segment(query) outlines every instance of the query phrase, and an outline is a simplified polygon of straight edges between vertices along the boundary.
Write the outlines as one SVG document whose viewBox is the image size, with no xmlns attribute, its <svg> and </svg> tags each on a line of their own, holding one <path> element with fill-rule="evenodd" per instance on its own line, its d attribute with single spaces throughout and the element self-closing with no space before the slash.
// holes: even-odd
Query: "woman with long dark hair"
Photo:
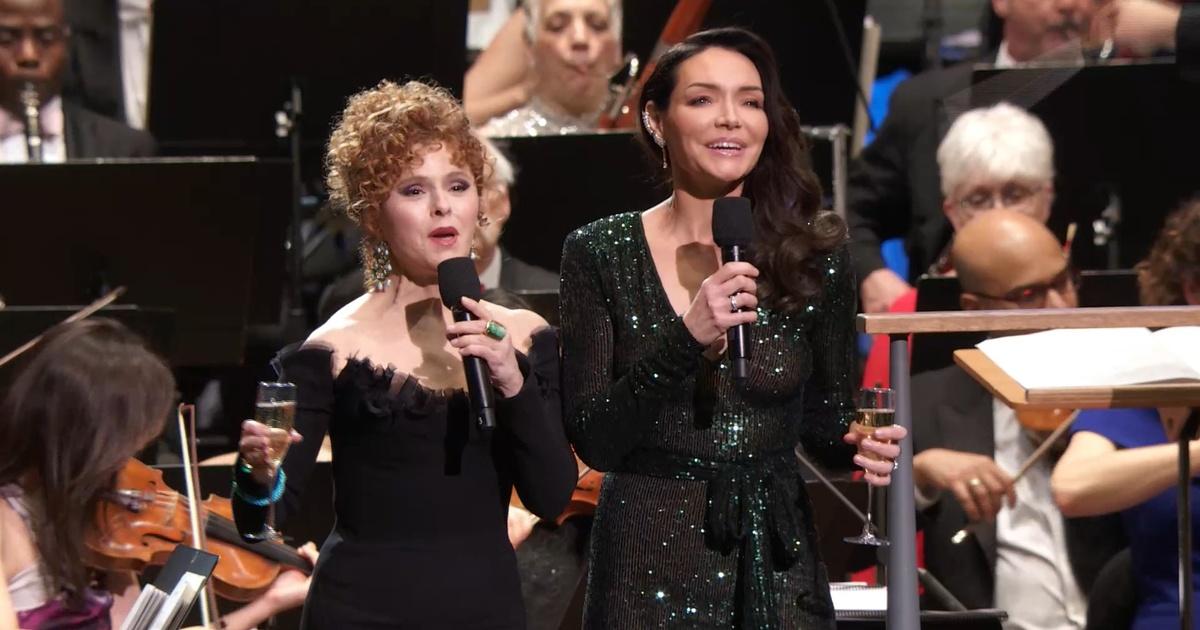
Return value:
<svg viewBox="0 0 1200 630">
<path fill-rule="evenodd" d="M 834 215 L 818 212 L 820 187 L 809 167 L 798 118 L 782 92 L 775 61 L 766 42 L 745 30 L 729 28 L 697 33 L 668 51 L 646 83 L 640 101 L 642 138 L 670 176 L 674 194 L 650 210 L 615 215 L 580 229 L 566 240 L 562 265 L 561 314 L 564 343 L 564 393 L 568 432 L 584 462 L 607 472 L 594 524 L 585 623 L 588 628 L 680 627 L 802 628 L 833 627 L 833 613 L 808 502 L 793 450 L 797 444 L 831 467 L 863 466 L 868 483 L 887 485 L 904 431 L 898 427 L 879 430 L 878 440 L 860 440 L 847 432 L 853 415 L 855 283 L 847 261 L 845 225 Z M 713 242 L 711 221 L 714 199 L 743 195 L 752 201 L 756 234 L 750 261 L 723 263 Z M 752 352 L 748 378 L 737 384 L 723 356 L 726 330 L 741 323 L 751 328 Z"/>
<path fill-rule="evenodd" d="M 109 628 L 113 594 L 136 589 L 136 582 L 125 575 L 104 575 L 85 565 L 84 539 L 102 495 L 110 489 L 127 460 L 160 434 L 175 397 L 175 381 L 164 362 L 144 347 L 138 337 L 112 320 L 94 319 L 54 328 L 33 350 L 14 379 L 0 409 L 0 538 L 4 538 L 2 570 L 21 628 L 58 627 Z"/>
</svg>

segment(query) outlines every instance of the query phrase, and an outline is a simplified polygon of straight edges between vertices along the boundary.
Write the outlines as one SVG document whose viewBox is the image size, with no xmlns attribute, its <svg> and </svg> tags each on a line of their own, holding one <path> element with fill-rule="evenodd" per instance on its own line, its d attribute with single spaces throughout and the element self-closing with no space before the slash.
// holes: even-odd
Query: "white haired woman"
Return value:
<svg viewBox="0 0 1200 630">
<path fill-rule="evenodd" d="M 487 136 L 534 136 L 586 132 L 594 130 L 610 99 L 609 79 L 620 64 L 622 8 L 621 0 L 525 0 L 522 11 L 516 11 L 467 73 L 464 88 L 464 105 L 472 121 L 483 124 L 480 131 Z"/>
<path fill-rule="evenodd" d="M 1047 129 L 1035 116 L 1007 102 L 996 105 L 967 111 L 956 119 L 939 146 L 937 156 L 944 198 L 943 209 L 953 230 L 958 231 L 979 213 L 996 208 L 1005 208 L 1026 214 L 1044 223 L 1048 220 L 1054 197 L 1053 145 Z M 868 386 L 889 381 L 887 340 L 877 336 L 872 344 L 864 372 L 863 383 Z M 910 287 L 891 302 L 888 312 L 899 313 L 916 311 L 917 289 Z M 932 276 L 953 275 L 948 245 L 926 273 Z"/>
</svg>

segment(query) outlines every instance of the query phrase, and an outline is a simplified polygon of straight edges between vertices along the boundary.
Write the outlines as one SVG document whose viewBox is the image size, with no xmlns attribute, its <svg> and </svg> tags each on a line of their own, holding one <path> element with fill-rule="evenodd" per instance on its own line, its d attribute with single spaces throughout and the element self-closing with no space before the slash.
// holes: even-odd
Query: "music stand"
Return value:
<svg viewBox="0 0 1200 630">
<path fill-rule="evenodd" d="M 283 244 L 289 203 L 288 164 L 245 158 L 191 160 L 106 160 L 0 167 L 0 188 L 6 196 L 6 226 L 0 239 L 0 290 L 11 305 L 69 305 L 86 303 L 110 286 L 128 286 L 124 301 L 146 308 L 163 308 L 175 311 L 175 342 L 169 358 L 175 366 L 227 365 L 241 363 L 246 324 L 278 322 L 283 272 Z"/>
<path fill-rule="evenodd" d="M 10 306 L 0 310 L 0 357 L 5 355 L 28 341 L 46 332 L 79 310 L 82 306 Z M 132 305 L 110 305 L 93 316 L 114 319 L 142 337 L 151 350 L 163 357 L 171 356 L 173 350 L 175 314 L 173 310 L 161 308 L 144 308 Z M 22 364 L 21 358 L 11 363 L 0 367 L 0 391 L 6 390 L 17 367 Z"/>
<path fill-rule="evenodd" d="M 283 155 L 286 147 L 276 136 L 275 115 L 291 97 L 291 81 L 298 80 L 303 92 L 300 128 L 307 157 L 317 156 L 327 140 L 334 116 L 343 109 L 347 97 L 384 79 L 430 78 L 460 96 L 466 67 L 465 54 L 467 0 L 244 0 L 159 0 L 155 3 L 149 89 L 148 125 L 166 155 L 228 154 Z"/>
<path fill-rule="evenodd" d="M 669 194 L 669 189 L 662 187 L 643 150 L 629 131 L 608 133 L 496 139 L 496 144 L 512 159 L 517 171 L 516 181 L 511 190 L 513 209 L 502 240 L 505 249 L 518 259 L 552 270 L 559 270 L 563 241 L 570 232 L 596 219 L 623 212 L 644 210 L 661 201 Z M 602 176 L 590 165 L 603 165 Z"/>
<path fill-rule="evenodd" d="M 1200 120 L 1194 115 L 1200 105 L 1200 86 L 1180 79 L 1177 66 L 1165 61 L 1079 66 L 1052 66 L 1006 69 L 982 67 L 973 71 L 971 91 L 948 104 L 950 116 L 970 108 L 1007 101 L 1031 111 L 1045 124 L 1054 142 L 1056 178 L 1054 207 L 1048 225 L 1058 234 L 1064 234 L 1069 223 L 1075 222 L 1080 230 L 1074 244 L 1073 258 L 1084 268 L 1132 268 L 1148 251 L 1169 212 L 1200 189 L 1194 170 L 1194 147 L 1200 143 Z M 1093 224 L 1114 198 L 1119 203 L 1111 213 L 1119 220 L 1116 239 L 1101 247 L 1093 246 Z"/>
<path fill-rule="evenodd" d="M 857 319 L 859 333 L 886 334 L 890 337 L 890 371 L 892 387 L 896 390 L 896 424 L 912 431 L 912 410 L 908 339 L 914 333 L 1029 331 L 1056 328 L 1105 328 L 1129 326 L 1160 327 L 1200 324 L 1200 307 L 1145 307 L 1128 309 L 1116 308 L 1017 310 L 870 315 L 861 313 Z M 888 628 L 916 630 L 920 622 L 917 586 L 915 542 L 916 531 L 912 439 L 901 441 L 901 453 L 889 493 L 887 512 L 891 545 L 888 549 Z M 1163 384 L 1117 388 L 1071 388 L 1075 391 L 1047 390 L 1035 397 L 1001 373 L 987 370 L 960 358 L 965 353 L 983 354 L 975 349 L 956 353 L 956 361 L 988 390 L 1012 406 L 1037 406 L 1043 408 L 1098 408 L 1163 404 L 1200 406 L 1200 387 L 1193 384 Z M 1195 411 L 1180 436 L 1179 461 L 1179 515 L 1181 607 L 1181 626 L 1191 628 L 1193 591 L 1192 580 L 1189 443 L 1200 417 Z"/>
</svg>

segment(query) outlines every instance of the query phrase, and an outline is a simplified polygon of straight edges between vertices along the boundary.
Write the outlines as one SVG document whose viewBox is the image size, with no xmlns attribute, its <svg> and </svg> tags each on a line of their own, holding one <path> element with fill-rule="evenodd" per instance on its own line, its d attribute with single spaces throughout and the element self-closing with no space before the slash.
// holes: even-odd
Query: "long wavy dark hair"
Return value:
<svg viewBox="0 0 1200 630">
<path fill-rule="evenodd" d="M 808 150 L 798 116 L 783 92 L 775 58 L 769 46 L 758 36 L 744 29 L 731 27 L 708 30 L 694 34 L 665 52 L 643 87 L 638 106 L 641 112 L 652 101 L 660 112 L 666 112 L 677 82 L 678 69 L 682 63 L 709 48 L 722 48 L 741 54 L 753 63 L 761 78 L 764 94 L 764 108 L 769 128 L 759 160 L 744 181 L 743 194 L 753 201 L 756 232 L 752 261 L 761 272 L 758 282 L 759 297 L 763 304 L 785 312 L 796 312 L 823 289 L 819 260 L 847 240 L 847 230 L 843 221 L 833 213 L 820 212 L 821 186 L 810 166 Z M 642 122 L 640 138 L 656 160 L 661 160 L 661 150 L 652 141 L 649 131 Z"/>
<path fill-rule="evenodd" d="M 1200 197 L 1187 202 L 1168 217 L 1146 259 L 1137 265 L 1141 301 L 1143 305 L 1162 306 L 1187 305 L 1186 287 L 1193 283 L 1200 283 Z"/>
<path fill-rule="evenodd" d="M 175 381 L 166 363 L 146 348 L 139 337 L 115 321 L 97 318 L 56 327 L 35 347 L 15 378 L 0 408 L 0 485 L 17 484 L 23 488 L 34 518 L 32 532 L 49 593 L 64 593 L 68 606 L 78 607 L 94 575 L 85 564 L 85 532 L 91 524 L 101 495 L 112 488 L 117 474 L 130 457 L 161 432 L 175 397 Z"/>
</svg>

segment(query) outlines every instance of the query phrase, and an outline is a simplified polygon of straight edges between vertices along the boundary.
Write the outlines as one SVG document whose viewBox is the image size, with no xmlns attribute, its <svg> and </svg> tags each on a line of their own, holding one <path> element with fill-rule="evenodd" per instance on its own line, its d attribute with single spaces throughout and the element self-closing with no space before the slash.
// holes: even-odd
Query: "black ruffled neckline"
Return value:
<svg viewBox="0 0 1200 630">
<path fill-rule="evenodd" d="M 368 412 L 377 416 L 390 416 L 402 410 L 408 415 L 422 417 L 430 415 L 445 407 L 450 399 L 465 395 L 464 390 L 455 388 L 432 388 L 423 384 L 413 375 L 399 371 L 392 366 L 377 365 L 368 358 L 350 357 L 335 380 L 335 387 L 349 387 L 358 392 Z"/>
</svg>

